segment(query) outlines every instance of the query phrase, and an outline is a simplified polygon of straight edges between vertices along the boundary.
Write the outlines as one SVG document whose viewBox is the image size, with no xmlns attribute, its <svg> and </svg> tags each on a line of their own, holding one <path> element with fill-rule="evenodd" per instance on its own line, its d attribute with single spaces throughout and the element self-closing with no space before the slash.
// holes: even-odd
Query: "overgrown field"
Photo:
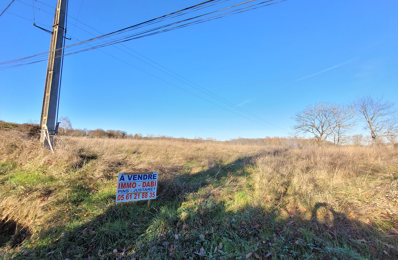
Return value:
<svg viewBox="0 0 398 260">
<path fill-rule="evenodd" d="M 296 148 L 228 145 L 220 143 L 186 143 L 175 141 L 104 139 L 61 137 L 57 139 L 55 155 L 40 147 L 37 140 L 14 131 L 0 131 L 0 258 L 15 259 L 293 259 L 398 259 L 398 149 L 375 147 L 337 147 L 333 146 Z M 149 170 L 159 171 L 158 198 L 149 205 L 145 201 L 121 204 L 115 204 L 115 192 L 118 172 Z"/>
</svg>

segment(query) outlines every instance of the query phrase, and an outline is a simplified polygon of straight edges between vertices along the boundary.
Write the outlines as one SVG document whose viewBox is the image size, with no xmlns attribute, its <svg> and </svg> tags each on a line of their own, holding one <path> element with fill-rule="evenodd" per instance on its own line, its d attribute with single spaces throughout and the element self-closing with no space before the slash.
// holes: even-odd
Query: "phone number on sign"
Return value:
<svg viewBox="0 0 398 260">
<path fill-rule="evenodd" d="M 117 197 L 117 201 L 130 200 L 134 199 L 133 200 L 149 198 L 154 198 L 155 196 L 155 192 L 146 192 L 142 193 L 132 193 L 125 195 L 118 195 Z"/>
</svg>

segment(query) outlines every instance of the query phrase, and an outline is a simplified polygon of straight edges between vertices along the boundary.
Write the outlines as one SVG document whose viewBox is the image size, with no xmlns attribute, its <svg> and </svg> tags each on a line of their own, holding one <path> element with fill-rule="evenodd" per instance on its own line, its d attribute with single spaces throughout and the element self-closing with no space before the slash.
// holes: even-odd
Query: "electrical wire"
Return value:
<svg viewBox="0 0 398 260">
<path fill-rule="evenodd" d="M 258 120 L 274 126 L 286 132 L 286 130 L 262 118 L 243 108 L 239 107 L 235 104 L 216 94 L 206 89 L 176 73 L 154 61 L 135 51 L 122 44 L 119 45 L 136 53 L 155 64 L 154 65 L 138 57 L 129 52 L 118 47 L 118 45 L 114 45 L 114 47 L 139 60 L 153 67 L 174 78 L 190 86 L 199 91 L 216 99 L 229 106 L 257 119 Z M 103 33 L 87 25 L 86 26 L 97 32 L 102 34 Z M 123 62 L 125 62 L 108 53 L 105 53 L 108 55 Z M 92 35 L 92 33 L 82 30 Z M 133 66 L 138 70 L 139 68 Z M 131 64 L 127 64 L 131 66 Z M 148 74 L 148 72 L 144 72 Z M 153 76 L 152 74 L 149 75 Z M 192 94 L 191 92 L 188 93 Z"/>
<path fill-rule="evenodd" d="M 211 6 L 215 3 L 218 2 L 231 1 L 229 0 L 209 0 L 199 4 L 186 8 L 180 10 L 166 15 L 161 16 L 157 18 L 151 19 L 145 22 L 143 22 L 126 28 L 128 28 L 141 27 L 147 25 L 145 26 L 155 23 L 160 22 L 167 19 L 171 19 L 178 16 L 182 15 Z M 48 52 L 43 52 L 45 53 L 42 53 L 23 58 L 15 60 L 13 60 L 18 61 L 27 59 L 31 59 L 33 61 L 28 61 L 27 64 L 30 64 L 46 60 L 46 58 L 36 58 L 36 57 L 44 55 L 48 55 Z M 73 45 L 77 45 L 85 43 L 96 39 L 99 38 L 107 37 L 108 35 L 104 35 L 72 45 L 70 45 L 63 48 L 70 48 L 75 46 Z M 16 1 L 19 2 L 29 6 L 33 6 L 29 4 L 19 0 Z M 6 64 L 12 62 L 14 61 L 5 62 L 1 63 L 0 64 L 1 65 Z M 119 29 L 117 32 L 120 31 Z"/>
<path fill-rule="evenodd" d="M 158 19 L 162 19 L 166 17 L 169 19 L 172 18 L 172 15 L 171 14 L 165 15 L 158 18 L 152 19 L 148 21 L 135 25 L 119 30 L 115 32 L 104 35 L 88 40 L 72 45 L 64 47 L 67 48 L 74 47 L 74 45 L 82 44 L 83 43 L 94 40 L 100 38 L 106 37 L 111 34 L 118 33 L 127 29 L 131 29 L 135 27 L 139 27 L 144 25 L 145 24 L 149 23 L 153 23 Z M 186 8 L 179 11 L 172 13 L 173 14 L 179 13 L 179 12 L 188 10 L 191 8 Z M 37 56 L 42 54 L 37 54 L 39 55 L 35 55 L 31 56 L 31 58 Z M 24 4 L 29 5 L 29 4 L 24 3 Z M 24 2 L 18 1 L 22 3 Z M 205 2 L 209 2 L 211 1 L 207 1 Z M 45 54 L 47 53 L 42 53 Z M 221 0 L 217 0 L 219 1 Z"/>
<path fill-rule="evenodd" d="M 31 19 L 25 17 L 12 13 L 9 11 L 8 11 L 4 13 L 9 14 L 20 18 L 26 20 L 30 22 L 32 22 Z M 39 25 L 47 26 L 47 24 L 41 23 L 35 23 Z"/>
<path fill-rule="evenodd" d="M 166 27 L 189 20 L 194 18 L 188 18 L 188 19 L 163 26 L 147 31 L 138 33 L 139 34 L 133 34 L 129 39 L 123 38 L 119 42 L 123 42 L 148 36 L 153 35 L 157 33 L 165 32 L 182 26 L 178 26 L 167 30 L 159 31 L 159 29 Z M 30 59 L 26 64 L 30 64 L 46 60 L 46 57 L 42 58 L 39 56 L 48 55 L 48 51 L 44 53 L 38 54 L 12 61 L 0 63 L 0 65 L 4 65 L 10 63 L 17 62 L 23 60 Z M 100 48 L 118 43 L 118 41 L 114 41 L 106 44 L 102 44 L 92 47 L 84 49 L 77 50 L 73 52 L 72 50 L 65 55 L 70 55 L 79 53 L 85 51 L 91 50 L 96 48 Z M 77 45 L 106 37 L 114 33 L 109 33 L 111 34 L 104 35 L 97 37 L 75 44 L 64 47 L 66 48 L 73 48 Z M 127 27 L 128 30 L 138 25 Z M 125 30 L 126 28 L 117 31 L 115 33 Z M 9 67 L 2 67 L 2 69 L 6 69 Z M 146 22 L 138 24 L 139 25 L 145 24 Z M 158 32 L 151 32 L 155 30 L 158 30 Z M 250 3 L 255 0 L 251 0 Z M 15 67 L 14 65 L 10 67 Z M 169 16 L 167 15 L 162 17 Z M 155 20 L 151 19 L 150 21 Z M 190 8 L 185 8 L 188 9 Z M 226 8 L 222 9 L 223 10 Z M 20 64 L 23 65 L 25 64 Z"/>
<path fill-rule="evenodd" d="M 33 5 L 25 2 L 24 1 L 16 0 L 15 0 L 16 2 L 24 4 L 24 5 L 32 7 L 34 9 L 41 10 L 46 13 L 53 15 L 53 14 L 55 10 L 55 7 L 52 11 L 52 13 L 48 11 L 44 10 L 41 8 L 36 6 L 35 3 Z"/>
<path fill-rule="evenodd" d="M 75 23 L 73 29 L 72 27 L 72 31 L 70 35 L 70 38 L 72 38 L 72 36 L 76 27 L 76 24 L 78 21 L 81 10 L 84 0 L 81 0 L 81 2 L 77 16 L 76 20 L 75 18 Z"/>
<path fill-rule="evenodd" d="M 38 0 L 34 0 L 37 2 L 52 8 L 54 11 L 56 7 L 48 5 L 47 3 L 42 2 Z"/>
<path fill-rule="evenodd" d="M 253 117 L 268 124 L 273 125 L 278 128 L 284 131 L 288 131 L 287 130 L 278 126 L 243 108 L 239 107 L 235 104 L 222 97 L 199 85 L 193 82 L 178 74 L 156 62 L 135 51 L 128 47 L 123 44 L 119 44 L 122 46 L 134 52 L 148 60 L 154 64 L 152 64 L 136 56 L 129 52 L 118 47 L 120 45 L 114 45 L 114 47 L 139 60 L 153 67 L 174 78 L 192 87 L 197 90 L 218 100 L 227 105 Z"/>
<path fill-rule="evenodd" d="M 155 23 L 157 18 L 149 20 L 148 21 L 131 26 L 103 35 L 87 40 L 64 47 L 64 48 L 68 49 L 68 53 L 63 55 L 71 55 L 87 51 L 133 40 L 179 29 L 213 20 L 240 13 L 256 9 L 262 7 L 267 6 L 285 1 L 283 0 L 276 2 L 272 2 L 275 0 L 269 0 L 248 6 L 244 6 L 233 10 L 207 17 L 206 16 L 228 9 L 234 8 L 252 2 L 259 1 L 257 0 L 250 0 L 248 1 L 210 12 L 167 24 L 143 31 L 120 37 L 118 39 L 109 41 L 105 43 L 101 43 L 91 47 L 87 48 L 81 45 L 111 36 L 120 34 L 146 26 Z M 46 60 L 39 57 L 48 55 L 48 52 L 46 52 L 15 60 L 0 63 L 0 67 L 10 63 L 18 62 L 29 59 L 28 63 L 40 60 Z M 175 14 L 181 11 L 181 10 L 176 12 L 166 15 L 160 17 L 162 21 L 166 17 L 170 17 Z M 188 8 L 182 10 L 190 10 Z"/>
<path fill-rule="evenodd" d="M 15 0 L 12 0 L 5 9 L 1 12 L 0 17 L 1 17 L 12 4 Z"/>
<path fill-rule="evenodd" d="M 34 6 L 35 4 L 35 0 L 32 0 L 33 4 L 32 12 L 33 16 L 32 19 L 33 17 L 33 23 L 35 23 L 35 10 Z"/>
<path fill-rule="evenodd" d="M 194 93 L 178 86 L 154 75 L 135 66 L 112 55 L 101 50 L 100 51 L 106 54 L 135 68 L 136 69 L 141 71 L 164 82 L 199 98 L 233 113 L 237 115 L 242 116 L 247 119 L 254 122 L 264 125 L 257 121 L 264 122 L 270 125 L 273 125 L 280 129 L 275 129 L 279 131 L 281 128 L 269 122 L 245 109 L 236 106 L 236 105 L 229 101 L 202 87 L 183 77 L 161 65 L 155 62 L 122 44 L 120 45 L 138 54 L 148 60 L 157 65 L 157 67 L 149 63 L 126 51 L 121 49 L 115 45 L 115 47 L 122 51 L 134 57 L 139 59 L 147 64 L 156 68 L 166 74 L 200 91 L 205 94 L 210 96 L 218 100 L 227 105 L 253 117 L 258 121 L 253 120 L 249 118 L 217 104 Z M 79 21 L 79 22 L 95 31 L 102 33 L 97 30 Z M 77 18 L 74 26 L 86 32 L 92 34 L 87 31 L 76 25 Z M 162 69 L 158 68 L 161 67 Z M 59 108 L 59 102 L 58 105 Z"/>
<path fill-rule="evenodd" d="M 172 86 L 190 94 L 209 103 L 221 108 L 232 113 L 236 115 L 244 118 L 257 124 L 259 124 L 266 127 L 270 127 L 260 121 L 252 120 L 254 119 L 248 117 L 241 114 L 236 113 L 236 112 L 222 106 L 214 102 L 196 94 L 195 93 L 185 89 L 164 79 L 159 77 L 136 66 L 128 62 L 108 53 L 101 49 L 97 50 L 116 59 L 140 71 L 168 84 Z M 278 131 L 281 129 L 277 129 L 273 128 Z"/>
</svg>

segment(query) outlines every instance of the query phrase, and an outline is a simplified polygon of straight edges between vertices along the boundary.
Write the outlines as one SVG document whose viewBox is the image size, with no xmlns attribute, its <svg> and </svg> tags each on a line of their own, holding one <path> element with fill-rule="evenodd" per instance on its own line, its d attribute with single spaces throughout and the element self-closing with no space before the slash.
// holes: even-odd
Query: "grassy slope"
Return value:
<svg viewBox="0 0 398 260">
<path fill-rule="evenodd" d="M 304 259 L 308 258 L 337 259 L 389 259 L 398 257 L 398 209 L 398 149 L 356 147 L 276 148 L 214 144 L 195 144 L 166 141 L 110 140 L 75 138 L 61 138 L 58 142 L 56 155 L 41 149 L 38 143 L 17 133 L 2 131 L 0 135 L 0 208 L 0 257 L 22 259 L 134 259 Z M 146 202 L 115 204 L 116 175 L 119 171 L 156 170 L 160 172 L 158 198 L 148 206 Z"/>
</svg>

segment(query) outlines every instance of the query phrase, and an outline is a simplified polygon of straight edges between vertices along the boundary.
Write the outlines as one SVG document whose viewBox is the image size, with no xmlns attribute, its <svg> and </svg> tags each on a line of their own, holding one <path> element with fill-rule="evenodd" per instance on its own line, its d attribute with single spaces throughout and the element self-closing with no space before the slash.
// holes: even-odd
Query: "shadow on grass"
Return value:
<svg viewBox="0 0 398 260">
<path fill-rule="evenodd" d="M 0 222 L 0 248 L 9 241 L 10 241 L 11 248 L 12 247 L 16 247 L 20 245 L 24 240 L 25 239 L 30 237 L 31 235 L 30 231 L 28 227 L 21 226 L 16 222 L 12 220 L 6 219 L 1 221 Z"/>
<path fill-rule="evenodd" d="M 158 198 L 166 201 L 178 198 L 182 200 L 188 195 L 192 193 L 196 193 L 200 188 L 210 185 L 216 187 L 220 185 L 227 176 L 240 177 L 250 173 L 247 172 L 247 166 L 254 166 L 256 159 L 262 156 L 269 155 L 277 153 L 281 153 L 287 150 L 277 150 L 272 152 L 265 152 L 241 158 L 227 164 L 223 164 L 219 162 L 209 169 L 194 173 L 190 171 L 183 174 L 178 173 L 174 174 L 168 169 L 160 169 L 159 172 L 160 179 L 158 189 Z"/>
<path fill-rule="evenodd" d="M 391 259 L 398 258 L 398 253 L 377 228 L 348 218 L 345 214 L 336 211 L 326 203 L 316 203 L 312 211 L 310 220 L 304 220 L 299 212 L 294 211 L 287 217 L 281 217 L 279 203 L 265 207 L 251 205 L 233 206 L 233 202 L 218 200 L 210 195 L 204 198 L 189 196 L 210 185 L 219 186 L 229 176 L 245 176 L 247 167 L 254 165 L 255 160 L 263 154 L 243 158 L 227 165 L 217 165 L 208 170 L 194 174 L 170 175 L 159 183 L 159 197 L 148 206 L 146 201 L 113 205 L 89 221 L 71 228 L 67 226 L 49 228 L 40 235 L 40 242 L 32 246 L 31 250 L 21 250 L 17 255 L 13 255 L 13 259 L 195 259 L 358 259 Z M 324 220 L 320 220 L 319 211 L 325 216 Z M 108 198 L 114 199 L 114 195 Z"/>
</svg>

